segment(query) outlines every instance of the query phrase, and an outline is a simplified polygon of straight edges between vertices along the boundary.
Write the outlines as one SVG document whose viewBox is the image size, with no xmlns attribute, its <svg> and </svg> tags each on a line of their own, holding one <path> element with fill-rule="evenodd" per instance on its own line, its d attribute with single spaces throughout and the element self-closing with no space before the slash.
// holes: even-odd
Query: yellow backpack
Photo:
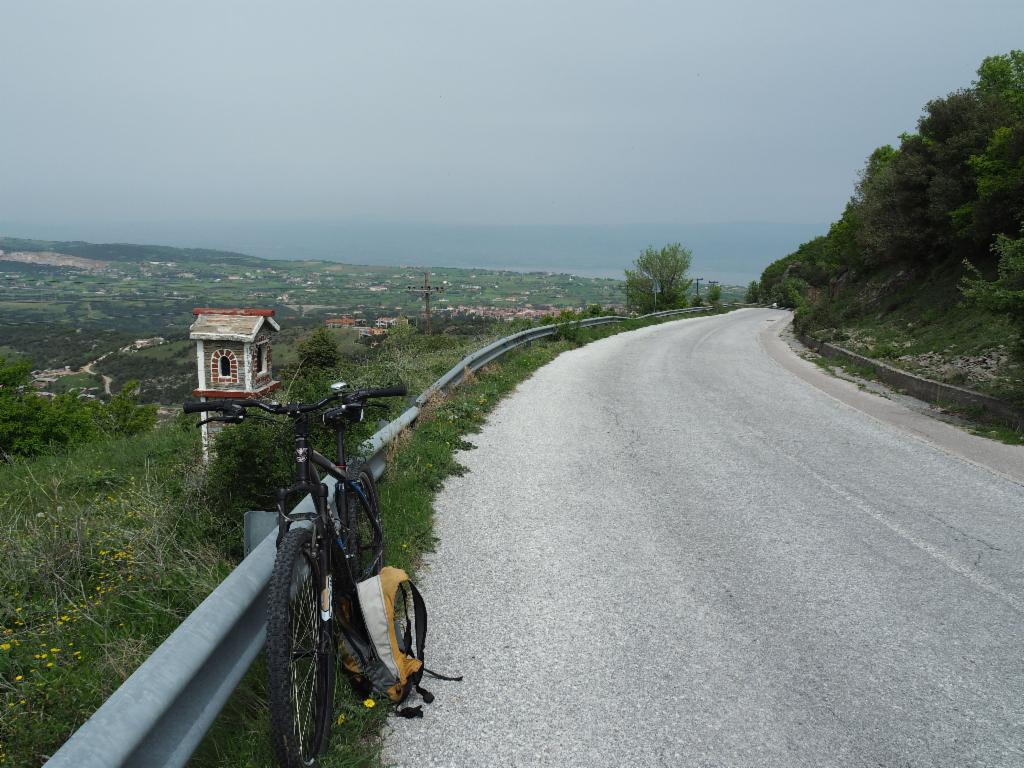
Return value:
<svg viewBox="0 0 1024 768">
<path fill-rule="evenodd" d="M 419 592 L 403 570 L 388 566 L 381 569 L 379 575 L 363 581 L 357 585 L 358 606 L 346 606 L 336 615 L 342 633 L 342 665 L 354 686 L 363 696 L 375 691 L 386 695 L 397 704 L 404 703 L 414 688 L 426 704 L 433 702 L 434 696 L 419 685 L 424 673 L 437 679 L 459 681 L 462 677 L 447 677 L 428 670 L 424 665 L 424 647 L 427 625 L 427 615 L 424 602 Z M 404 717 L 422 717 L 422 706 L 400 708 L 396 713 Z M 410 599 L 413 607 L 412 618 L 409 612 Z"/>
</svg>

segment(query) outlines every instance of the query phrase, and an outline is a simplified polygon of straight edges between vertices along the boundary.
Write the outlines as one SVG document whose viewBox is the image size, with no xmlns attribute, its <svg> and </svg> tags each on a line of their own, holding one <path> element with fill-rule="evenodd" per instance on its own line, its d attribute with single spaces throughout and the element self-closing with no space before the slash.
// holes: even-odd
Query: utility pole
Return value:
<svg viewBox="0 0 1024 768">
<path fill-rule="evenodd" d="M 410 285 L 405 288 L 407 292 L 422 299 L 424 306 L 423 314 L 424 322 L 424 331 L 428 336 L 431 332 L 431 319 L 430 302 L 432 294 L 444 292 L 444 288 L 439 286 L 431 286 L 429 280 L 429 271 L 425 271 L 424 274 L 423 286 L 414 286 Z"/>
<path fill-rule="evenodd" d="M 696 279 L 695 277 L 696 289 L 696 295 L 698 299 L 700 295 L 699 291 L 700 287 L 700 283 L 704 280 L 704 278 L 698 277 Z"/>
</svg>

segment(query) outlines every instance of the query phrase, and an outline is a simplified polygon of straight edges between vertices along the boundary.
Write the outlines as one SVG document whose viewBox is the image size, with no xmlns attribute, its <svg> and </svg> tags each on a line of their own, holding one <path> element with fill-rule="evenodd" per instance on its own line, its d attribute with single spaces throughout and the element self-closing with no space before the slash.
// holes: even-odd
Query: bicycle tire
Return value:
<svg viewBox="0 0 1024 768">
<path fill-rule="evenodd" d="M 352 476 L 364 491 L 365 500 L 351 490 L 347 490 L 349 519 L 347 523 L 352 534 L 352 545 L 356 554 L 357 573 L 353 574 L 356 582 L 378 575 L 383 565 L 384 557 L 384 538 L 382 521 L 375 482 L 369 466 L 362 463 L 355 463 L 351 469 Z"/>
<path fill-rule="evenodd" d="M 268 589 L 266 654 L 268 671 L 271 736 L 278 761 L 283 768 L 316 768 L 318 756 L 326 750 L 332 721 L 335 676 L 333 628 L 320 615 L 321 570 L 311 527 L 293 527 L 285 536 L 279 545 Z"/>
</svg>

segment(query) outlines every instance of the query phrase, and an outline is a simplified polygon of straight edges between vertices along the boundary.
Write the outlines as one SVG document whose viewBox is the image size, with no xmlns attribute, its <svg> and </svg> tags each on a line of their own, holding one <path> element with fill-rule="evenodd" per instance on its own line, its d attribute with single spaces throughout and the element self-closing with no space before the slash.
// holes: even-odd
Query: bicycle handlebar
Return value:
<svg viewBox="0 0 1024 768">
<path fill-rule="evenodd" d="M 267 403 L 259 400 L 243 399 L 210 400 L 203 402 L 183 402 L 183 413 L 218 411 L 240 416 L 246 408 L 258 408 L 272 414 L 288 415 L 293 417 L 321 409 L 333 401 L 341 400 L 346 404 L 355 404 L 371 398 L 403 396 L 407 393 L 406 386 L 398 386 L 358 390 L 348 393 L 332 393 L 320 401 L 312 404 L 294 403 Z"/>
<path fill-rule="evenodd" d="M 390 387 L 360 390 L 346 397 L 347 402 L 350 397 L 352 401 L 362 400 L 371 398 L 386 397 L 403 396 L 407 394 L 407 388 L 402 385 Z"/>
</svg>

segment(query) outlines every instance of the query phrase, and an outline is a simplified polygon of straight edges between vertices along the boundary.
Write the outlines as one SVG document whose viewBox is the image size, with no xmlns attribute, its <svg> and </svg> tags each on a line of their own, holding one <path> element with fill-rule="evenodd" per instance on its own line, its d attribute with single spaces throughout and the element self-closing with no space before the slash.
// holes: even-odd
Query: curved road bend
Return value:
<svg viewBox="0 0 1024 768">
<path fill-rule="evenodd" d="M 787 316 L 775 310 L 745 310 L 722 316 L 679 321 L 609 338 L 558 357 L 499 405 L 462 460 L 471 472 L 449 481 L 437 500 L 439 546 L 421 578 L 432 619 L 427 647 L 430 667 L 464 672 L 465 683 L 427 683 L 437 696 L 423 720 L 393 720 L 384 753 L 387 762 L 411 768 L 436 766 L 1023 766 L 1024 744 L 1024 487 L 1012 478 L 961 458 L 840 402 L 791 373 L 766 352 L 764 335 Z"/>
</svg>

